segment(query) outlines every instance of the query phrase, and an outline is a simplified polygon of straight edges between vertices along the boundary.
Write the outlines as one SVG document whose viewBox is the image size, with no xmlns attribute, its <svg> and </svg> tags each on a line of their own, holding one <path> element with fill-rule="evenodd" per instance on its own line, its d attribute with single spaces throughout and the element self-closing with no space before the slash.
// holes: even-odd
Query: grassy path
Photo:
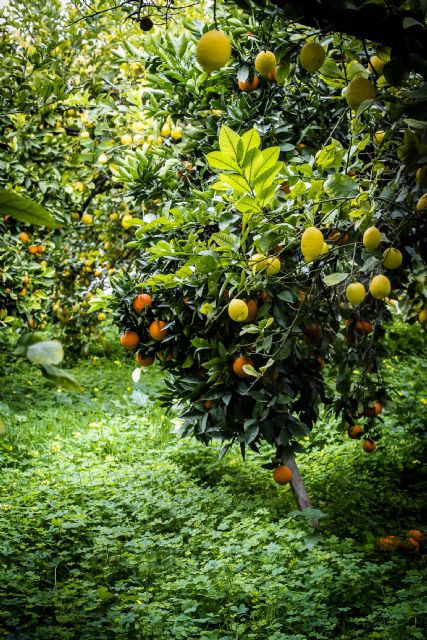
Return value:
<svg viewBox="0 0 427 640">
<path fill-rule="evenodd" d="M 215 447 L 208 449 L 188 439 L 180 440 L 169 434 L 171 422 L 155 399 L 160 380 L 150 374 L 137 392 L 139 405 L 131 398 L 130 365 L 110 360 L 82 364 L 74 370 L 86 389 L 81 395 L 47 389 L 37 372 L 12 363 L 6 370 L 1 409 L 9 411 L 7 432 L 0 441 L 1 484 L 0 497 L 0 639 L 11 640 L 142 640 L 185 639 L 329 640 L 425 638 L 427 578 L 426 555 L 383 554 L 375 550 L 374 537 L 426 526 L 426 513 L 422 506 L 427 466 L 420 461 L 425 441 L 420 438 L 425 418 L 421 381 L 427 372 L 424 360 L 393 362 L 391 375 L 403 382 L 401 399 L 385 416 L 385 434 L 377 454 L 369 456 L 361 452 L 360 444 L 337 434 L 330 421 L 326 419 L 300 463 L 315 505 L 329 516 L 322 521 L 322 538 L 314 547 L 305 522 L 290 514 L 295 508 L 289 488 L 277 488 L 254 454 L 244 464 L 235 452 L 219 462 Z M 410 419 L 413 436 L 401 424 Z"/>
</svg>

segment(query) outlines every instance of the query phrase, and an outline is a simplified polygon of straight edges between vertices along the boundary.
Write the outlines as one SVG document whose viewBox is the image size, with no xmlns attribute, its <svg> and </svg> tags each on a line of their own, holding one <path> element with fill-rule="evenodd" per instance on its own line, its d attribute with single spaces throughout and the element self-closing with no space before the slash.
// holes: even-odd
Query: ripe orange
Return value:
<svg viewBox="0 0 427 640">
<path fill-rule="evenodd" d="M 377 401 L 374 401 L 373 406 L 374 404 L 375 416 L 379 415 L 382 411 L 383 407 L 381 403 Z"/>
<path fill-rule="evenodd" d="M 209 410 L 215 406 L 215 402 L 212 400 L 206 400 L 204 403 L 205 408 Z"/>
<path fill-rule="evenodd" d="M 30 245 L 28 248 L 28 252 L 33 255 L 38 253 L 38 246 L 36 245 Z"/>
<path fill-rule="evenodd" d="M 362 333 L 368 334 L 368 333 L 372 332 L 373 328 L 373 325 L 368 321 L 362 320 L 360 320 L 355 323 L 355 328 Z"/>
<path fill-rule="evenodd" d="M 293 474 L 291 470 L 288 466 L 284 465 L 280 465 L 280 466 L 276 468 L 273 472 L 273 478 L 275 482 L 281 485 L 287 484 L 291 479 Z"/>
<path fill-rule="evenodd" d="M 45 251 L 45 247 L 42 245 L 38 245 L 37 248 L 37 253 L 40 254 L 44 253 Z"/>
<path fill-rule="evenodd" d="M 418 553 L 420 550 L 420 544 L 415 538 L 411 537 L 407 537 L 406 539 L 402 540 L 400 544 L 400 548 L 409 553 Z"/>
<path fill-rule="evenodd" d="M 371 453 L 375 451 L 376 449 L 376 445 L 375 441 L 370 438 L 367 439 L 363 441 L 363 450 L 367 453 Z"/>
<path fill-rule="evenodd" d="M 422 543 L 424 538 L 424 534 L 422 531 L 418 530 L 409 530 L 406 535 L 409 538 L 415 539 L 417 542 Z"/>
<path fill-rule="evenodd" d="M 154 357 L 152 356 L 146 356 L 144 357 L 141 352 L 139 352 L 135 354 L 135 359 L 138 365 L 142 366 L 143 367 L 148 367 L 152 365 L 154 361 Z"/>
<path fill-rule="evenodd" d="M 323 330 L 321 326 L 318 324 L 313 322 L 310 325 L 306 330 L 308 339 L 311 344 L 316 345 L 320 343 L 322 339 L 323 334 Z"/>
<path fill-rule="evenodd" d="M 245 81 L 243 82 L 239 80 L 238 83 L 239 89 L 244 92 L 253 92 L 258 87 L 259 83 L 259 76 L 255 74 L 254 75 L 252 81 L 249 80 L 249 78 Z"/>
<path fill-rule="evenodd" d="M 140 313 L 146 306 L 151 306 L 152 304 L 152 299 L 150 295 L 146 294 L 139 294 L 133 299 L 132 306 L 133 308 L 136 313 Z"/>
<path fill-rule="evenodd" d="M 123 347 L 127 349 L 132 350 L 138 346 L 140 342 L 140 337 L 136 331 L 125 331 L 120 337 L 120 342 Z"/>
<path fill-rule="evenodd" d="M 29 240 L 29 235 L 25 232 L 21 232 L 18 236 L 19 240 L 20 240 L 25 243 L 27 243 Z"/>
<path fill-rule="evenodd" d="M 241 378 L 245 378 L 250 377 L 244 372 L 243 367 L 245 365 L 249 365 L 254 366 L 253 360 L 249 357 L 245 356 L 241 356 L 234 360 L 232 367 L 234 374 Z"/>
<path fill-rule="evenodd" d="M 245 321 L 247 323 L 252 323 L 255 319 L 257 314 L 258 308 L 258 306 L 256 300 L 252 299 L 245 301 L 248 308 L 248 315 Z"/>
<path fill-rule="evenodd" d="M 383 538 L 378 538 L 376 541 L 376 545 L 379 550 L 384 551 L 394 551 L 398 549 L 401 543 L 401 542 L 397 536 L 388 536 Z"/>
<path fill-rule="evenodd" d="M 157 341 L 162 341 L 168 334 L 170 330 L 162 328 L 166 325 L 166 322 L 160 320 L 158 321 L 154 321 L 150 324 L 149 329 L 149 334 L 151 338 Z"/>
<path fill-rule="evenodd" d="M 364 430 L 361 425 L 357 424 L 351 426 L 348 430 L 348 434 L 349 438 L 354 439 L 359 439 L 362 435 L 364 432 Z"/>
</svg>

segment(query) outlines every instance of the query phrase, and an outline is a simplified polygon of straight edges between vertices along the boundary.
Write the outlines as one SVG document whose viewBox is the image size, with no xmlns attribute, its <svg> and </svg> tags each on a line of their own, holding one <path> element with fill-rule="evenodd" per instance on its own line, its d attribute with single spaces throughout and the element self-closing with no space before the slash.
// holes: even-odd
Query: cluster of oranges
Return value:
<svg viewBox="0 0 427 640">
<path fill-rule="evenodd" d="M 424 535 L 423 531 L 417 529 L 413 529 L 406 532 L 402 539 L 397 536 L 393 535 L 378 538 L 376 541 L 376 546 L 378 550 L 391 552 L 399 550 L 409 553 L 419 553 L 422 551 L 424 539 Z"/>
<path fill-rule="evenodd" d="M 364 417 L 370 419 L 374 418 L 382 412 L 383 408 L 382 404 L 378 401 L 374 401 L 364 409 L 362 416 L 357 417 Z M 348 437 L 352 439 L 359 439 L 364 436 L 367 428 L 359 424 L 352 424 L 348 430 Z M 370 437 L 363 440 L 362 448 L 367 453 L 373 453 L 376 449 L 377 445 L 374 439 Z"/>
<path fill-rule="evenodd" d="M 148 324 L 148 334 L 151 339 L 157 342 L 160 342 L 165 339 L 170 330 L 166 328 L 166 322 L 162 320 L 154 320 Z M 132 330 L 126 330 L 120 336 L 120 342 L 123 347 L 128 350 L 133 351 L 137 350 L 141 342 L 141 337 L 138 331 Z M 135 296 L 132 302 L 133 311 L 137 314 L 141 313 L 146 309 L 152 307 L 153 300 L 150 294 L 142 293 Z M 154 362 L 154 355 L 145 353 L 139 350 L 135 355 L 135 359 L 138 364 L 143 367 L 151 366 Z M 162 360 L 162 355 L 160 352 L 159 356 Z"/>
</svg>

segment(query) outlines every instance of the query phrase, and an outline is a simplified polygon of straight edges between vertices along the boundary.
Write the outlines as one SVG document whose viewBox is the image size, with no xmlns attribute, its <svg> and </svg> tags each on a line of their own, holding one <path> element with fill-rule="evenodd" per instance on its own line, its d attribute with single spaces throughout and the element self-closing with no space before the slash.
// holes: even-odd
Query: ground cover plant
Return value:
<svg viewBox="0 0 427 640">
<path fill-rule="evenodd" d="M 221 2 L 78 0 L 18 1 L 0 7 L 0 462 L 0 639 L 10 640 L 133 638 L 137 640 L 179 638 L 304 640 L 425 637 L 426 430 L 427 230 L 427 34 L 425 1 L 243 0 Z"/>
<path fill-rule="evenodd" d="M 294 513 L 290 488 L 277 486 L 252 452 L 244 463 L 236 451 L 218 461 L 218 449 L 172 435 L 174 414 L 166 415 L 156 398 L 163 383 L 159 371 L 152 371 L 130 390 L 131 362 L 104 358 L 76 366 L 73 372 L 86 388 L 83 394 L 51 390 L 37 371 L 23 372 L 18 361 L 4 364 L 5 381 L 15 380 L 12 393 L 1 398 L 8 408 L 7 430 L 0 440 L 2 469 L 1 506 L 0 630 L 2 638 L 60 639 L 125 638 L 145 639 L 180 638 L 233 639 L 242 638 L 288 640 L 375 638 L 423 638 L 427 624 L 425 555 L 406 549 L 377 549 L 376 539 L 394 535 L 405 541 L 406 531 L 425 527 L 426 514 L 423 496 L 427 474 L 425 459 L 425 349 L 418 331 L 398 327 L 402 338 L 386 368 L 393 402 L 385 413 L 381 457 L 364 456 L 357 443 L 338 433 L 325 414 L 316 438 L 300 463 L 313 499 L 326 518 L 321 518 L 321 537 L 314 536 L 309 522 Z M 404 353 L 409 341 L 416 341 L 421 355 L 412 357 Z M 413 436 L 407 436 L 408 422 Z"/>
</svg>

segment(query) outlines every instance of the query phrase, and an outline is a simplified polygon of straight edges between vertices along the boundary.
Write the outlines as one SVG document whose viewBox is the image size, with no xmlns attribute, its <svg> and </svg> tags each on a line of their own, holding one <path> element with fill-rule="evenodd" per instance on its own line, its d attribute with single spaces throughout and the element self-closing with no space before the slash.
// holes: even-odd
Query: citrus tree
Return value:
<svg viewBox="0 0 427 640">
<path fill-rule="evenodd" d="M 408 319 L 425 323 L 426 139 L 422 111 L 425 100 L 425 69 L 412 48 L 425 31 L 422 6 L 416 14 L 408 13 L 400 33 L 409 50 L 404 56 L 391 45 L 397 25 L 375 40 L 337 19 L 335 32 L 324 25 L 314 31 L 302 5 L 292 14 L 247 4 L 244 13 L 224 14 L 223 31 L 206 24 L 203 34 L 193 26 L 191 35 L 148 42 L 141 56 L 153 73 L 147 79 L 156 89 L 145 109 L 183 121 L 183 141 L 197 174 L 188 178 L 191 186 L 187 198 L 162 201 L 156 211 L 135 220 L 135 240 L 128 245 L 138 253 L 138 268 L 113 282 L 114 294 L 94 303 L 95 310 L 108 300 L 123 331 L 121 341 L 143 368 L 157 360 L 171 373 L 164 401 L 180 410 L 183 434 L 193 434 L 202 441 L 222 440 L 224 454 L 234 442 L 257 451 L 264 440 L 276 449 L 269 465 L 279 483 L 291 482 L 303 507 L 308 505 L 294 459 L 315 424 L 320 404 L 332 404 L 350 438 L 362 438 L 364 452 L 374 453 L 381 434 L 381 413 L 388 400 L 382 377 L 384 324 L 412 289 L 417 291 L 407 313 Z M 323 368 L 336 376 L 336 394 L 332 398 L 325 389 Z M 187 86 L 194 87 L 194 100 L 184 100 Z M 366 17 L 365 2 L 360 5 L 361 16 Z M 219 132 L 219 152 L 213 149 Z"/>
</svg>

